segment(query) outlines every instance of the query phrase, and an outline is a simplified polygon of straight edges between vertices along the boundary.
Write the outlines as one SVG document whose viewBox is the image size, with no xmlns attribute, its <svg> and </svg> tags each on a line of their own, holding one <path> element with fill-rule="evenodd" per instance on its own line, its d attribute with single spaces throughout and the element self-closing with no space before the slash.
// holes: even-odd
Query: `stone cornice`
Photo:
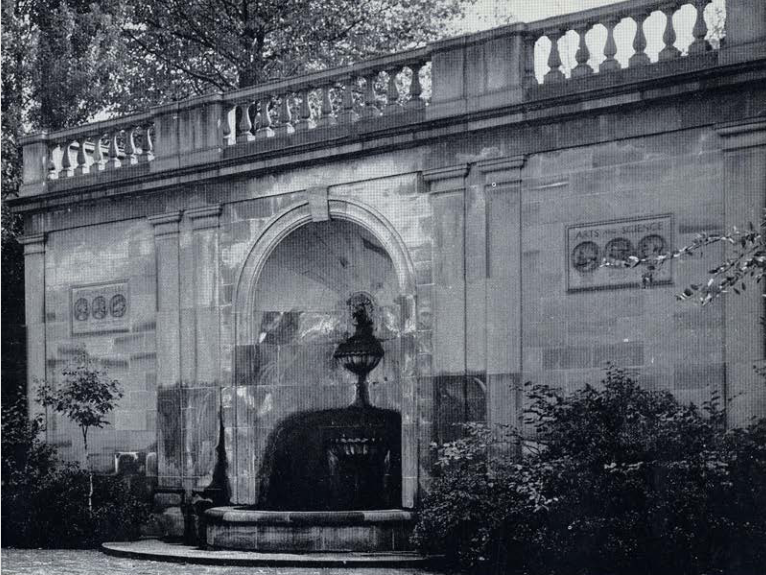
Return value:
<svg viewBox="0 0 766 575">
<path fill-rule="evenodd" d="M 750 147 L 766 146 L 766 117 L 758 117 L 756 118 L 716 125 L 715 128 L 716 132 L 722 137 L 723 145 L 723 149 L 727 151 Z"/>
<path fill-rule="evenodd" d="M 478 162 L 474 165 L 485 177 L 485 181 L 486 185 L 491 186 L 502 184 L 516 183 L 521 181 L 521 169 L 523 168 L 526 158 L 523 154 L 518 156 L 497 158 L 484 160 Z"/>
<path fill-rule="evenodd" d="M 219 225 L 219 221 L 222 208 L 223 207 L 219 204 L 188 209 L 183 214 L 191 220 L 193 229 L 198 230 L 212 228 L 217 228 Z"/>
<path fill-rule="evenodd" d="M 425 183 L 425 191 L 432 194 L 459 191 L 464 189 L 465 185 L 465 178 L 468 172 L 468 164 L 459 164 L 461 165 L 438 168 L 424 171 L 422 175 Z"/>
<path fill-rule="evenodd" d="M 30 234 L 18 238 L 18 243 L 24 246 L 24 256 L 34 254 L 45 253 L 46 245 L 45 246 L 46 238 L 46 233 L 38 233 L 36 234 Z"/>
<path fill-rule="evenodd" d="M 148 221 L 154 226 L 154 232 L 155 238 L 158 238 L 166 236 L 177 236 L 179 232 L 179 223 L 183 212 L 180 211 L 168 212 L 147 217 Z"/>
</svg>

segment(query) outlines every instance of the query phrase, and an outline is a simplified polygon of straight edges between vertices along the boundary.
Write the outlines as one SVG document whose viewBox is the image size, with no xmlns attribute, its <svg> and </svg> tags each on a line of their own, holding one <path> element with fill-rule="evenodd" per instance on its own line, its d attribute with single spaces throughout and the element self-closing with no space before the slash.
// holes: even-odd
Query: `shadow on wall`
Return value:
<svg viewBox="0 0 766 575">
<path fill-rule="evenodd" d="M 350 407 L 300 413 L 289 415 L 273 430 L 268 439 L 265 456 L 259 474 L 261 486 L 257 508 L 268 510 L 338 510 L 387 509 L 400 507 L 401 498 L 401 415 L 395 411 L 373 407 Z"/>
</svg>

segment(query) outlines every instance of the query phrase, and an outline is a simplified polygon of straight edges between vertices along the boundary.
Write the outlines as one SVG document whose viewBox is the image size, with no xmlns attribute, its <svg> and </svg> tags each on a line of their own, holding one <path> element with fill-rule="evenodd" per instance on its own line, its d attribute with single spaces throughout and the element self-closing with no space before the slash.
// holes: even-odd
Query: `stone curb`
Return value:
<svg viewBox="0 0 766 575">
<path fill-rule="evenodd" d="M 269 553 L 217 550 L 205 550 L 192 546 L 152 539 L 129 542 L 109 542 L 102 544 L 102 552 L 108 555 L 125 558 L 180 563 L 208 565 L 233 566 L 337 567 L 372 567 L 376 568 L 391 567 L 429 567 L 438 561 L 438 557 L 421 555 L 413 552 L 375 553 Z"/>
</svg>

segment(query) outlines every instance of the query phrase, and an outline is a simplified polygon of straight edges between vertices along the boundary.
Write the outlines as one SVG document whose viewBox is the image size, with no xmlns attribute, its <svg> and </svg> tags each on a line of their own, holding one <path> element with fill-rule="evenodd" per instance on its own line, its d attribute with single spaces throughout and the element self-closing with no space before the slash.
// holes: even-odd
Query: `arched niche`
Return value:
<svg viewBox="0 0 766 575">
<path fill-rule="evenodd" d="M 273 217 L 253 244 L 235 282 L 235 347 L 251 350 L 253 370 L 243 369 L 241 361 L 234 361 L 235 401 L 234 465 L 230 466 L 231 479 L 244 487 L 237 496 L 238 503 L 256 503 L 266 436 L 283 419 L 296 412 L 341 406 L 353 397 L 352 379 L 331 361 L 333 350 L 349 329 L 344 309 L 347 297 L 360 291 L 372 296 L 376 304 L 376 334 L 382 341 L 387 354 L 370 379 L 380 381 L 380 388 L 372 390 L 373 402 L 402 413 L 402 506 L 411 508 L 415 499 L 417 461 L 415 343 L 415 304 L 412 265 L 403 242 L 390 223 L 373 209 L 353 200 L 329 199 L 330 221 L 314 223 L 308 203 L 295 204 Z M 264 374 L 266 368 L 278 372 Z"/>
</svg>

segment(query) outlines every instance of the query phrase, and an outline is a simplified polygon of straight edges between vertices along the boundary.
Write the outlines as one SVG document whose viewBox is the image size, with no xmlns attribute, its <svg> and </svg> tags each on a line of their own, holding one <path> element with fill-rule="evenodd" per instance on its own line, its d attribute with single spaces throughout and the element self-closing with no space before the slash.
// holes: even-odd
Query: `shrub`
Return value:
<svg viewBox="0 0 766 575">
<path fill-rule="evenodd" d="M 37 438 L 42 426 L 40 419 L 28 421 L 22 404 L 2 408 L 2 447 L 3 451 L 2 486 L 2 543 L 8 547 L 78 548 L 96 547 L 104 541 L 138 538 L 140 525 L 148 518 L 149 506 L 143 499 L 139 486 L 128 489 L 121 478 L 114 476 L 96 476 L 93 485 L 93 510 L 88 509 L 89 473 L 72 464 L 63 464 L 56 458 L 55 450 Z"/>
<path fill-rule="evenodd" d="M 414 538 L 423 551 L 444 553 L 451 561 L 465 567 L 481 565 L 481 572 L 550 574 L 585 574 L 620 573 L 624 575 L 664 572 L 693 575 L 705 573 L 759 573 L 766 556 L 766 420 L 745 429 L 725 431 L 723 414 L 714 401 L 700 409 L 682 405 L 669 393 L 642 390 L 625 372 L 610 368 L 600 390 L 590 386 L 569 396 L 544 385 L 529 386 L 528 423 L 534 431 L 532 443 L 508 429 L 491 430 L 475 425 L 467 426 L 465 438 L 440 447 L 437 473 L 430 493 L 424 500 Z M 514 440 L 524 444 L 524 457 L 515 457 L 509 447 Z"/>
</svg>

